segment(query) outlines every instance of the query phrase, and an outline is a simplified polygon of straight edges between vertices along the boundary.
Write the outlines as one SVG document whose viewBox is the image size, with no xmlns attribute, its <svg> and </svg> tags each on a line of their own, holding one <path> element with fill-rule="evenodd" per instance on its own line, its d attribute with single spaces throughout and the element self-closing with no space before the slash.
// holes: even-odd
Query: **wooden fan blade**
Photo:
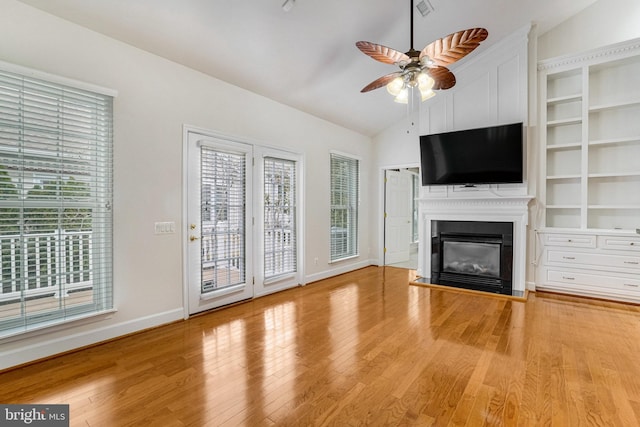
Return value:
<svg viewBox="0 0 640 427">
<path fill-rule="evenodd" d="M 435 82 L 432 90 L 444 90 L 449 89 L 456 84 L 456 80 L 454 74 L 450 70 L 445 67 L 441 66 L 430 68 L 427 70 Z"/>
<path fill-rule="evenodd" d="M 361 93 L 364 93 L 385 86 L 394 79 L 403 73 L 398 71 L 381 77 L 377 79 L 370 83 L 361 90 Z"/>
<path fill-rule="evenodd" d="M 389 64 L 395 64 L 401 61 L 409 61 L 410 59 L 407 55 L 391 48 L 381 45 L 364 41 L 359 41 L 355 44 L 363 53 L 378 61 Z"/>
<path fill-rule="evenodd" d="M 488 31 L 483 28 L 472 28 L 454 33 L 433 42 L 426 46 L 420 53 L 420 58 L 427 56 L 433 61 L 433 65 L 446 66 L 459 60 L 477 48 L 482 41 L 486 39 L 488 35 Z"/>
</svg>

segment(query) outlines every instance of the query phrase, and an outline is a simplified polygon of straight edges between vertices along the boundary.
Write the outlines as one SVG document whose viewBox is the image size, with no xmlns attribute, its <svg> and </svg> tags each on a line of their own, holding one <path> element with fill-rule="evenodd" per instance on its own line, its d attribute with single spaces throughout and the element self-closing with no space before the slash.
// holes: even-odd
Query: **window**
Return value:
<svg viewBox="0 0 640 427">
<path fill-rule="evenodd" d="M 269 279 L 288 274 L 297 272 L 296 221 L 296 161 L 269 157 L 264 157 L 264 279 Z"/>
<path fill-rule="evenodd" d="M 330 171 L 331 181 L 330 186 L 331 200 L 330 259 L 334 261 L 358 255 L 358 213 L 359 191 L 359 160 L 340 154 L 330 153 Z"/>
<path fill-rule="evenodd" d="M 113 306 L 112 297 L 112 97 L 6 71 L 0 70 L 0 249 L 2 253 L 0 280 L 0 336 L 8 336 L 110 310 Z"/>
</svg>

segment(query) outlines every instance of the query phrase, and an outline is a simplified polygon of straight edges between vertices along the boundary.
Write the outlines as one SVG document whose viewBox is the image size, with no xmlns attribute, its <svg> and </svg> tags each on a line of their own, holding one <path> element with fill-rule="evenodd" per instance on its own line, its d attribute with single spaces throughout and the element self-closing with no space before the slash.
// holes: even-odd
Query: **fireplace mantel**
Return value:
<svg viewBox="0 0 640 427">
<path fill-rule="evenodd" d="M 528 195 L 506 196 L 496 196 L 490 197 L 419 198 L 419 242 L 418 269 L 417 274 L 428 279 L 431 273 L 431 221 L 435 220 L 452 221 L 489 221 L 512 222 L 514 226 L 513 257 L 513 292 L 525 292 L 526 251 L 526 241 L 529 211 L 528 206 L 533 197 Z"/>
</svg>

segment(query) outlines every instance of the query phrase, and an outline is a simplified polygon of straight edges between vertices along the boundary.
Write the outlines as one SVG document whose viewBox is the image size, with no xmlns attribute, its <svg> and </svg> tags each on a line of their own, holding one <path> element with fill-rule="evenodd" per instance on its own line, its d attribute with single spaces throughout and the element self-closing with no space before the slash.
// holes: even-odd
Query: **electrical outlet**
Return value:
<svg viewBox="0 0 640 427">
<path fill-rule="evenodd" d="M 175 233 L 175 222 L 171 221 L 172 222 L 155 222 L 154 227 L 155 225 L 155 234 L 171 234 Z"/>
<path fill-rule="evenodd" d="M 317 265 L 318 263 L 318 259 L 319 261 L 318 257 L 315 257 L 314 260 L 314 264 Z"/>
</svg>

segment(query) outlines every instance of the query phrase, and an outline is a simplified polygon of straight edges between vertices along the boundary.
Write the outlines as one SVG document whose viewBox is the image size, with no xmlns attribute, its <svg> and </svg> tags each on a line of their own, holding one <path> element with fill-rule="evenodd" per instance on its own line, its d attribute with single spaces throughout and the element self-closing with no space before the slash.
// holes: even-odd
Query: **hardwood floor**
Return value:
<svg viewBox="0 0 640 427">
<path fill-rule="evenodd" d="M 550 294 L 530 294 L 527 303 L 409 285 L 410 270 L 371 267 L 280 293 L 0 374 L 0 403 L 70 403 L 71 425 L 110 426 L 237 426 L 378 425 L 463 426 L 640 426 L 640 307 Z"/>
</svg>

